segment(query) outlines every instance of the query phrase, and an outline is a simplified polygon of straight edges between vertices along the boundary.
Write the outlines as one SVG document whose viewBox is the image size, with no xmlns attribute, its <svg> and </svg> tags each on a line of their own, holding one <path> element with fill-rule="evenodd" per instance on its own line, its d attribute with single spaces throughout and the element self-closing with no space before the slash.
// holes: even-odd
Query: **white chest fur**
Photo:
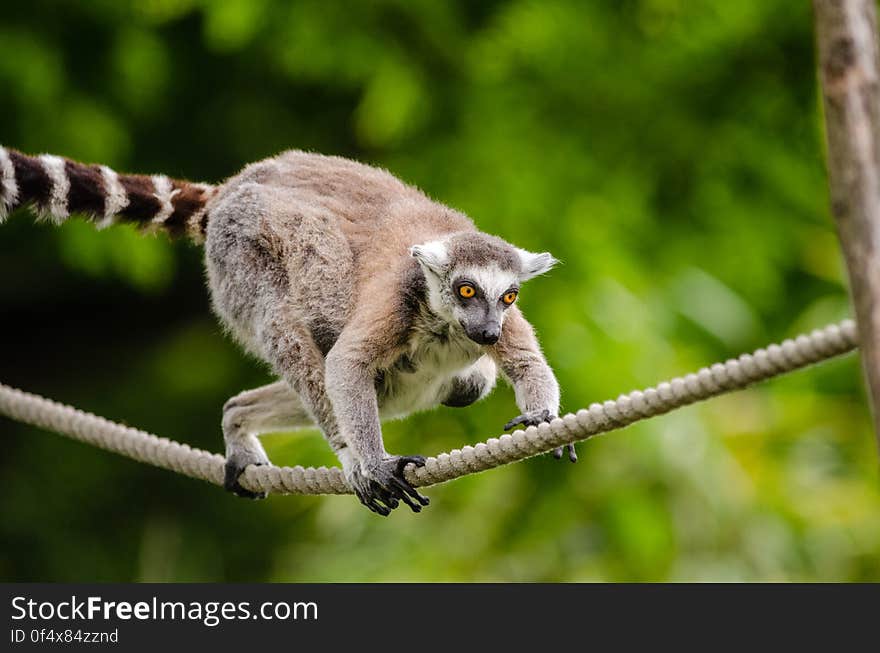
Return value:
<svg viewBox="0 0 880 653">
<path fill-rule="evenodd" d="M 381 417 L 386 418 L 401 417 L 408 414 L 437 406 L 444 398 L 450 379 L 463 372 L 483 355 L 482 348 L 461 333 L 453 332 L 441 335 L 427 331 L 417 331 L 410 343 L 409 351 L 398 359 L 393 366 L 383 372 L 377 382 L 377 391 Z"/>
</svg>

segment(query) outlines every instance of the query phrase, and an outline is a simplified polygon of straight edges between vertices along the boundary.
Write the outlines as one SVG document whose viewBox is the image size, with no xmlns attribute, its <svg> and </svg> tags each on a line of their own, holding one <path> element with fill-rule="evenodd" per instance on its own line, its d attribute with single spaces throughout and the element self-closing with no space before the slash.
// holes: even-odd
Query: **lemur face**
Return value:
<svg viewBox="0 0 880 653">
<path fill-rule="evenodd" d="M 449 288 L 454 299 L 451 312 L 470 339 L 479 344 L 486 345 L 495 344 L 500 338 L 503 320 L 507 309 L 515 303 L 519 290 L 519 282 L 517 274 L 492 266 L 457 269 L 450 275 Z"/>
<path fill-rule="evenodd" d="M 482 233 L 464 232 L 412 247 L 411 252 L 421 265 L 427 281 L 429 307 L 436 313 L 446 318 L 451 324 L 459 326 L 470 339 L 481 345 L 493 345 L 500 339 L 505 313 L 517 300 L 521 283 L 548 270 L 557 262 L 549 253 L 536 254 L 514 247 L 499 239 Z"/>
</svg>

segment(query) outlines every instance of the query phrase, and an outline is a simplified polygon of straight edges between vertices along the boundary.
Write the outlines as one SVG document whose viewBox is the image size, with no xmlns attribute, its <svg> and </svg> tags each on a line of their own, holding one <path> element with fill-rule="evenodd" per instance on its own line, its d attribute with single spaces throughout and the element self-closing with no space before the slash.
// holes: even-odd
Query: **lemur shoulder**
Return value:
<svg viewBox="0 0 880 653">
<path fill-rule="evenodd" d="M 383 170 L 338 157 L 291 151 L 250 165 L 220 185 L 198 184 L 166 177 L 118 174 L 105 166 L 87 165 L 52 155 L 30 156 L 0 146 L 0 220 L 22 205 L 32 205 L 40 215 L 60 223 L 76 212 L 102 227 L 122 221 L 203 243 L 213 310 L 243 348 L 270 364 L 279 381 L 235 395 L 224 405 L 222 425 L 226 449 L 226 488 L 241 497 L 262 498 L 238 484 L 245 467 L 270 462 L 258 438 L 263 433 L 318 425 L 340 461 L 347 479 L 364 506 L 386 516 L 403 501 L 416 512 L 429 502 L 403 476 L 407 464 L 424 465 L 423 457 L 391 455 L 384 449 L 380 421 L 440 405 L 467 407 L 493 390 L 499 369 L 512 385 L 520 414 L 505 426 L 532 425 L 555 418 L 559 410 L 559 387 L 532 330 L 515 304 L 522 283 L 549 270 L 556 261 L 549 253 L 531 253 L 478 230 L 467 216 L 439 203 Z"/>
</svg>

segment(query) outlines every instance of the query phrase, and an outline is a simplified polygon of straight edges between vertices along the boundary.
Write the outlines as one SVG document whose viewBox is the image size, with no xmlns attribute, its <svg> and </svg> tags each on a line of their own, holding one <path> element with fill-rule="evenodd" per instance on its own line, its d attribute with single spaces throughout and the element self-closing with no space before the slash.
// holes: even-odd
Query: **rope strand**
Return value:
<svg viewBox="0 0 880 653">
<path fill-rule="evenodd" d="M 726 393 L 852 351 L 858 345 L 854 321 L 845 321 L 702 369 L 697 372 L 582 409 L 546 423 L 428 458 L 424 467 L 408 466 L 405 472 L 413 486 L 428 486 L 518 461 L 662 414 L 674 409 Z M 224 457 L 117 423 L 48 399 L 0 384 L 0 414 L 155 466 L 221 485 L 224 477 Z M 285 467 L 267 466 L 248 466 L 239 481 L 245 489 L 281 494 L 351 494 L 340 468 Z"/>
</svg>

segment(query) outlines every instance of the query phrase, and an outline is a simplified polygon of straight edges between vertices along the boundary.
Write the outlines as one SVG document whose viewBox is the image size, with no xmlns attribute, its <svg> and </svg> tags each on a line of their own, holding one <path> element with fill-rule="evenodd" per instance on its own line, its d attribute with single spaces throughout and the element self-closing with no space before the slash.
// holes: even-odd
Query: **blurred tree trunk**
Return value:
<svg viewBox="0 0 880 653">
<path fill-rule="evenodd" d="M 813 0 L 819 56 L 818 63 L 824 101 L 831 206 L 845 257 L 858 326 L 861 357 L 869 388 L 876 433 L 880 444 L 880 309 L 880 76 L 878 72 L 878 45 L 875 0 Z"/>
</svg>

